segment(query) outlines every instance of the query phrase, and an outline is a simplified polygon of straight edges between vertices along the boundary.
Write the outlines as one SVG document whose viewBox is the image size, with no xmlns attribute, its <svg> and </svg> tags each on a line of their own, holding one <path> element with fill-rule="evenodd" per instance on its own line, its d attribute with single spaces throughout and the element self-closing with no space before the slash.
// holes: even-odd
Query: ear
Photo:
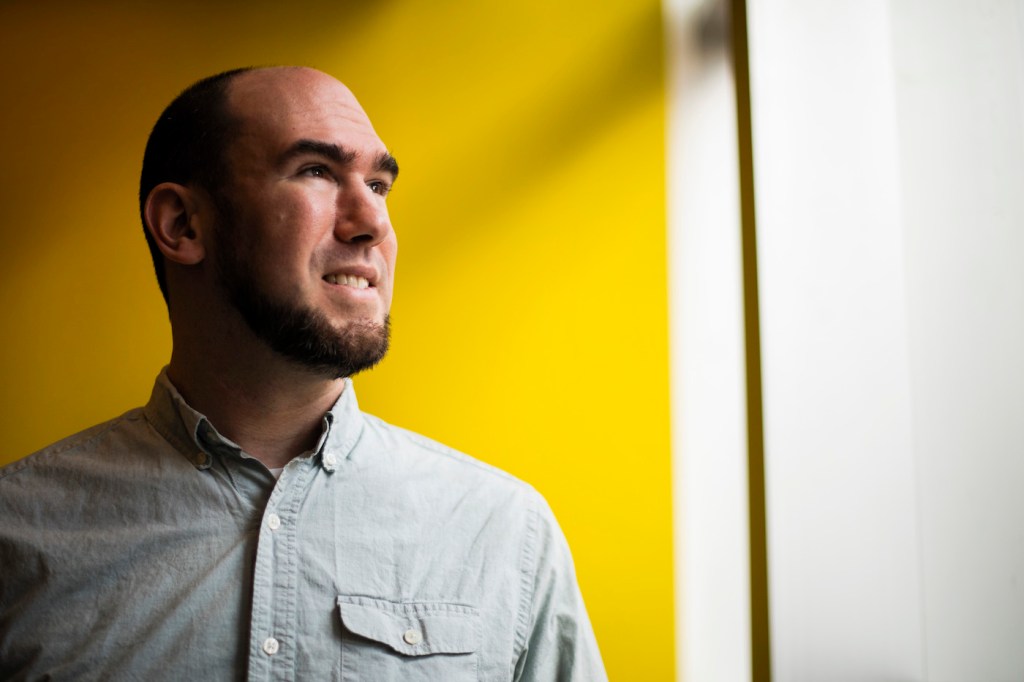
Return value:
<svg viewBox="0 0 1024 682">
<path fill-rule="evenodd" d="M 147 197 L 144 209 L 146 227 L 162 253 L 169 261 L 185 265 L 195 265 L 204 260 L 206 232 L 212 227 L 212 204 L 205 194 L 191 188 L 175 183 L 165 182 L 154 187 Z"/>
</svg>

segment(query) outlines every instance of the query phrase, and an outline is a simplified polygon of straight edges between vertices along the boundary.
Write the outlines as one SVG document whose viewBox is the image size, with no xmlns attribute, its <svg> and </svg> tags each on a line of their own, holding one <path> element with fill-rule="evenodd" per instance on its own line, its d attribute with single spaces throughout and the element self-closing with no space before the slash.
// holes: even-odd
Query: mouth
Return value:
<svg viewBox="0 0 1024 682">
<path fill-rule="evenodd" d="M 373 287 L 368 278 L 362 276 L 344 273 L 332 273 L 323 276 L 323 280 L 330 284 L 350 287 L 358 289 L 365 289 Z"/>
</svg>

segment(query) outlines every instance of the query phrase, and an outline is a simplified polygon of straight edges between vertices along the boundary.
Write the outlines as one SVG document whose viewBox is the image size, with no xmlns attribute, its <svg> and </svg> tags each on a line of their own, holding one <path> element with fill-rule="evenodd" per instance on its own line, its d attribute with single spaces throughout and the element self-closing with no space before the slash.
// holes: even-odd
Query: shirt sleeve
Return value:
<svg viewBox="0 0 1024 682">
<path fill-rule="evenodd" d="M 516 662 L 514 680 L 521 682 L 599 682 L 608 680 L 577 581 L 572 557 L 566 540 L 548 504 L 539 495 L 536 524 L 531 598 L 527 608 L 528 624 L 524 646 Z"/>
</svg>

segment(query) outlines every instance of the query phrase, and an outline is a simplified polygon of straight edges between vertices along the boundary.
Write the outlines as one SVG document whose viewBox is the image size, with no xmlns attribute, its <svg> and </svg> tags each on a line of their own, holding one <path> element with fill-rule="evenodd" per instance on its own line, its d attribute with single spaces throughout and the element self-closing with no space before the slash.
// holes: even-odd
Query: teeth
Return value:
<svg viewBox="0 0 1024 682">
<path fill-rule="evenodd" d="M 369 284 L 367 279 L 363 277 L 345 274 L 329 274 L 324 276 L 325 281 L 332 284 L 339 285 L 344 285 L 360 289 L 368 288 Z"/>
</svg>

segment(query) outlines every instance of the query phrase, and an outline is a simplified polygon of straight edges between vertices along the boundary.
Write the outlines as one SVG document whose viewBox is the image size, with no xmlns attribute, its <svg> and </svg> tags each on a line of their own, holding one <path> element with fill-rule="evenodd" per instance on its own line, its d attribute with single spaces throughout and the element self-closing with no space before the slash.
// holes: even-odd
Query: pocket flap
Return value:
<svg viewBox="0 0 1024 682">
<path fill-rule="evenodd" d="M 360 596 L 341 595 L 337 600 L 343 626 L 353 633 L 386 645 L 397 652 L 410 656 L 433 654 L 457 654 L 472 653 L 477 650 L 480 637 L 478 611 L 470 606 L 440 602 L 400 603 Z"/>
</svg>

